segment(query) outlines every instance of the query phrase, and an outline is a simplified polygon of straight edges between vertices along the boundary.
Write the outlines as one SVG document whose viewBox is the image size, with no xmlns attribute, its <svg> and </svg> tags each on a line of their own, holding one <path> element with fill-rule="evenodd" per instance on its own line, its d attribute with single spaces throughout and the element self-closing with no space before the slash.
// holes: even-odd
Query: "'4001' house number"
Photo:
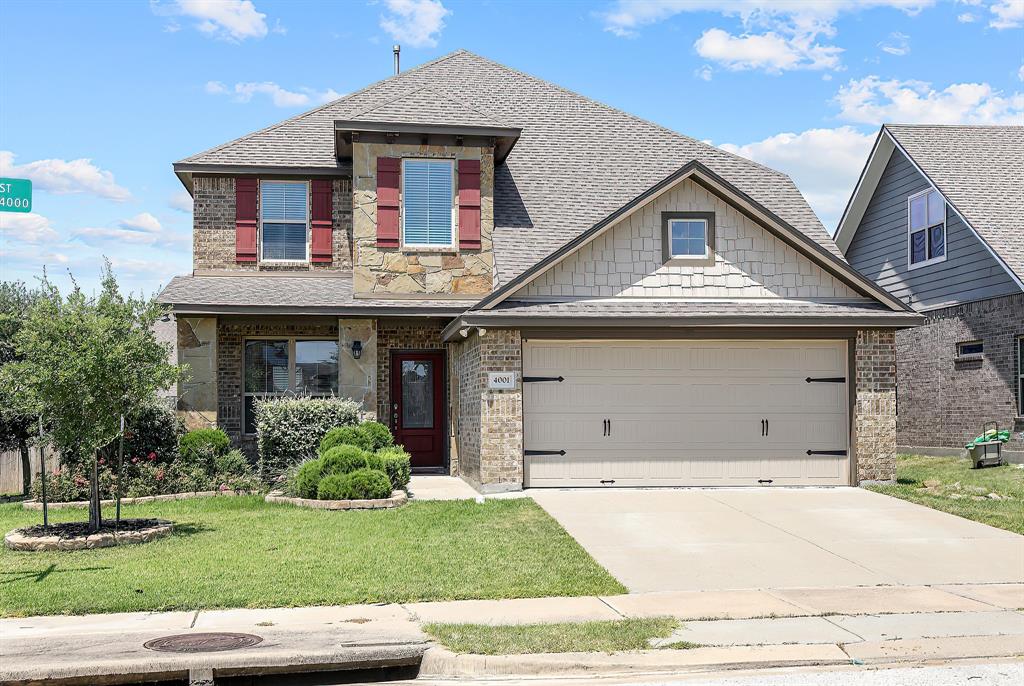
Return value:
<svg viewBox="0 0 1024 686">
<path fill-rule="evenodd" d="M 488 389 L 495 390 L 512 390 L 516 388 L 516 372 L 492 372 L 488 374 Z"/>
</svg>

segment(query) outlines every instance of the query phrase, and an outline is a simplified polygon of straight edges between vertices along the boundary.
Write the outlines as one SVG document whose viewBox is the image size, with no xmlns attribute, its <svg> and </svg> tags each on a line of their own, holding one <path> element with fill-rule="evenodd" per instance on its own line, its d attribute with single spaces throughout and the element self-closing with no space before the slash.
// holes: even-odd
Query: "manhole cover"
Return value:
<svg viewBox="0 0 1024 686">
<path fill-rule="evenodd" d="M 217 632 L 215 633 L 198 633 L 168 636 L 151 640 L 144 643 L 144 647 L 153 651 L 185 653 L 213 652 L 235 650 L 253 646 L 262 642 L 262 637 L 250 634 L 238 633 Z"/>
</svg>

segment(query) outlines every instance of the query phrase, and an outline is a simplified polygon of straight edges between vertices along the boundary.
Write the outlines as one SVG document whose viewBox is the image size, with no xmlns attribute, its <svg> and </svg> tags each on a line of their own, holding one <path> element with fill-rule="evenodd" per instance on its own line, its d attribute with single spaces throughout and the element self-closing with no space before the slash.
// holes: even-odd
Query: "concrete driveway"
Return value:
<svg viewBox="0 0 1024 686">
<path fill-rule="evenodd" d="M 972 583 L 1024 582 L 1024 536 L 1008 532 L 859 488 L 826 489 L 708 489 L 640 490 L 634 489 L 532 490 L 528 493 L 563 526 L 603 566 L 633 592 L 771 588 L 859 586 L 886 584 L 926 585 Z"/>
</svg>

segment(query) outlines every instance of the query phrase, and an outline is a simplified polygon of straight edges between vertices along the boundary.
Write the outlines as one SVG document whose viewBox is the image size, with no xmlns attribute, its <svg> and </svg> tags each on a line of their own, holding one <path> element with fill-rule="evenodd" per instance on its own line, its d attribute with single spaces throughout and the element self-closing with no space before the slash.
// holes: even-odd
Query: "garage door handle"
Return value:
<svg viewBox="0 0 1024 686">
<path fill-rule="evenodd" d="M 560 376 L 554 377 L 532 376 L 525 376 L 521 378 L 524 383 L 541 382 L 548 382 L 552 381 L 559 382 L 564 382 L 564 377 Z"/>
<path fill-rule="evenodd" d="M 848 455 L 846 450 L 807 450 L 806 453 L 808 456 L 813 455 L 823 455 L 844 456 Z"/>
<path fill-rule="evenodd" d="M 808 377 L 804 380 L 808 383 L 845 383 L 847 378 L 843 377 Z"/>
<path fill-rule="evenodd" d="M 524 454 L 528 456 L 549 455 L 557 455 L 564 456 L 567 452 L 564 450 L 525 450 Z"/>
</svg>

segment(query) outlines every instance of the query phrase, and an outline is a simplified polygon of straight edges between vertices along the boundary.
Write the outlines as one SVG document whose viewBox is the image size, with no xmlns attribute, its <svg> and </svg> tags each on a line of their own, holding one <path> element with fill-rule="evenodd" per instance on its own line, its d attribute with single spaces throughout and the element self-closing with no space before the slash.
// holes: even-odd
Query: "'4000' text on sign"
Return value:
<svg viewBox="0 0 1024 686">
<path fill-rule="evenodd" d="M 22 179 L 0 178 L 0 211 L 9 212 L 32 212 L 32 180 Z"/>
</svg>

